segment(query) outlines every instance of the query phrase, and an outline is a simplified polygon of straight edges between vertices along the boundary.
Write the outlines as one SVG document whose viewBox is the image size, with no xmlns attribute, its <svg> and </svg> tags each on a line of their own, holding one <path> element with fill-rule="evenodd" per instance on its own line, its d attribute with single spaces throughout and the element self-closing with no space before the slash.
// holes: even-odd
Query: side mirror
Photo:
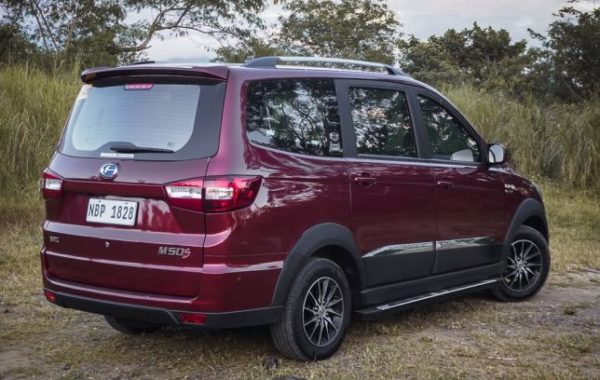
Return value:
<svg viewBox="0 0 600 380">
<path fill-rule="evenodd" d="M 497 165 L 502 164 L 506 161 L 506 150 L 503 145 L 496 143 L 488 145 L 488 163 L 493 165 Z"/>
</svg>

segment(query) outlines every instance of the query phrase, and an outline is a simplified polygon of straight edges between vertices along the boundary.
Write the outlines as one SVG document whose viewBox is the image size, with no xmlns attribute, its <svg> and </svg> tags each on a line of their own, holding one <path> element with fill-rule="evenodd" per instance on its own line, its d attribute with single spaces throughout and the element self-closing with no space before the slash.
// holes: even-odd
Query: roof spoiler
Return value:
<svg viewBox="0 0 600 380">
<path fill-rule="evenodd" d="M 126 66 L 112 67 L 98 67 L 84 70 L 81 74 L 81 78 L 84 83 L 88 83 L 100 79 L 118 76 L 139 75 L 172 75 L 195 76 L 207 77 L 217 80 L 226 80 L 230 69 L 226 66 L 220 65 L 208 66 L 156 65 L 146 63 Z"/>
</svg>

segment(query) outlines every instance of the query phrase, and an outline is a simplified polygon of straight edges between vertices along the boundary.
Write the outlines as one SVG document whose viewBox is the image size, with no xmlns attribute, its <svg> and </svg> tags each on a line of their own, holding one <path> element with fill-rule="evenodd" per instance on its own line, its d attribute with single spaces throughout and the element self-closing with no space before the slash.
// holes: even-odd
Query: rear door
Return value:
<svg viewBox="0 0 600 380">
<path fill-rule="evenodd" d="M 420 88 L 417 92 L 416 102 L 421 110 L 419 115 L 427 138 L 427 143 L 424 149 L 435 172 L 437 209 L 436 258 L 434 273 L 443 273 L 496 263 L 500 260 L 505 219 L 505 196 L 502 175 L 485 163 L 484 155 L 488 152 L 485 144 L 481 138 L 468 123 L 449 103 L 435 93 Z"/>
<path fill-rule="evenodd" d="M 350 157 L 351 219 L 352 230 L 365 262 L 368 286 L 378 285 L 427 276 L 431 273 L 434 260 L 433 242 L 435 237 L 435 197 L 433 169 L 419 161 L 419 137 L 414 130 L 414 113 L 409 104 L 408 88 L 399 84 L 369 81 L 345 81 L 339 83 L 339 95 L 343 106 L 344 128 L 348 136 L 344 136 L 346 155 Z"/>
<path fill-rule="evenodd" d="M 201 188 L 209 159 L 217 151 L 225 82 L 198 78 L 187 78 L 163 76 L 129 76 L 107 79 L 84 85 L 74 105 L 58 151 L 48 169 L 48 174 L 62 180 L 60 195 L 46 200 L 47 216 L 44 226 L 46 271 L 49 279 L 64 284 L 74 284 L 161 295 L 192 297 L 197 294 L 197 273 L 202 265 L 202 248 L 205 234 L 204 215 L 195 202 L 197 195 L 195 188 Z"/>
</svg>

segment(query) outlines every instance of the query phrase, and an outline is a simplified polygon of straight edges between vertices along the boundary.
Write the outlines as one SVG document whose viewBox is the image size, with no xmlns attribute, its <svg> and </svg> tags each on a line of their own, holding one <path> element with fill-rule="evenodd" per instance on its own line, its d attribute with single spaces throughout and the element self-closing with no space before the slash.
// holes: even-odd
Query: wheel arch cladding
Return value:
<svg viewBox="0 0 600 380">
<path fill-rule="evenodd" d="M 538 215 L 532 215 L 527 218 L 522 224 L 533 228 L 540 232 L 543 235 L 547 242 L 549 241 L 549 234 L 548 230 L 547 221 L 542 217 Z"/>
<path fill-rule="evenodd" d="M 523 200 L 516 210 L 513 216 L 505 237 L 503 247 L 502 263 L 505 264 L 511 243 L 519 228 L 523 225 L 529 226 L 537 230 L 543 235 L 547 242 L 549 242 L 548 226 L 544 208 L 542 204 L 537 200 L 532 198 L 528 198 Z"/>
<path fill-rule="evenodd" d="M 277 282 L 273 296 L 272 305 L 283 305 L 296 275 L 311 257 L 321 257 L 330 259 L 340 265 L 347 275 L 350 275 L 348 279 L 352 286 L 363 290 L 365 283 L 365 275 L 360 253 L 354 241 L 353 235 L 348 228 L 336 223 L 323 223 L 314 226 L 305 231 L 288 254 Z"/>
</svg>

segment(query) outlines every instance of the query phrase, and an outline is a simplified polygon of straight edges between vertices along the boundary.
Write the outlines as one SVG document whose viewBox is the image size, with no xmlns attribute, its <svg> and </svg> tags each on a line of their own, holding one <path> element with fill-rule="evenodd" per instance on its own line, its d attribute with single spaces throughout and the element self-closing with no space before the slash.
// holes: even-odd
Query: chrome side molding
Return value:
<svg viewBox="0 0 600 380">
<path fill-rule="evenodd" d="M 494 244 L 497 242 L 495 238 L 484 236 L 476 237 L 446 240 L 436 241 L 436 251 L 442 251 L 459 248 L 469 248 L 485 246 Z"/>
<path fill-rule="evenodd" d="M 390 245 L 378 248 L 365 254 L 362 258 L 369 258 L 393 255 L 408 254 L 425 252 L 444 251 L 461 248 L 469 248 L 487 246 L 497 243 L 498 241 L 492 237 L 483 236 L 481 237 L 476 237 L 446 240 L 411 243 Z"/>
<path fill-rule="evenodd" d="M 434 247 L 434 242 L 420 242 L 416 243 L 398 244 L 386 246 L 376 249 L 370 252 L 362 257 L 366 258 L 376 257 L 388 255 L 407 254 L 425 252 L 429 252 L 433 251 Z"/>
</svg>

